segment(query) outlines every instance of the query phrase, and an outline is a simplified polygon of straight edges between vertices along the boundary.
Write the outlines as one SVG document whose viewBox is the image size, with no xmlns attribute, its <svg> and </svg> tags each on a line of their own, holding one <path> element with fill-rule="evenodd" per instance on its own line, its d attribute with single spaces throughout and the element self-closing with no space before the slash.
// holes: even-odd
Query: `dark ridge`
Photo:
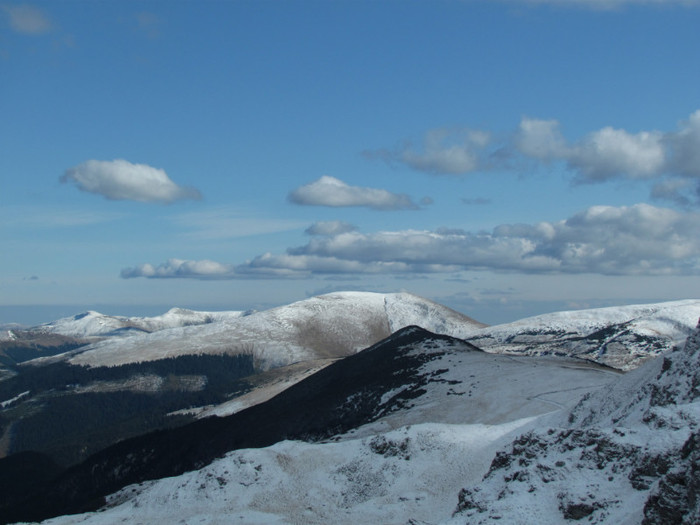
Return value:
<svg viewBox="0 0 700 525">
<path fill-rule="evenodd" d="M 154 361 L 110 367 L 90 367 L 73 365 L 63 362 L 40 366 L 21 367 L 17 375 L 0 382 L 0 400 L 19 399 L 0 411 L 0 436 L 7 427 L 13 428 L 7 455 L 31 450 L 47 454 L 56 462 L 66 467 L 79 463 L 90 455 L 119 441 L 159 429 L 180 426 L 195 418 L 190 415 L 167 415 L 191 407 L 222 403 L 235 393 L 243 392 L 249 388 L 246 378 L 260 372 L 255 368 L 253 356 L 247 355 L 185 355 Z M 124 390 L 80 393 L 75 389 L 101 382 L 118 382 L 136 379 L 143 376 L 157 376 L 163 381 L 157 390 L 144 392 Z M 204 379 L 201 388 L 186 389 L 182 380 L 188 376 L 199 376 Z"/>
<path fill-rule="evenodd" d="M 38 483 L 22 501 L 16 500 L 0 510 L 4 523 L 16 521 L 36 521 L 60 515 L 95 510 L 104 504 L 104 497 L 129 484 L 176 475 L 203 467 L 228 452 L 238 449 L 264 447 L 286 439 L 320 440 L 357 427 L 390 412 L 406 407 L 411 400 L 425 392 L 423 387 L 432 380 L 419 372 L 423 364 L 444 354 L 444 347 L 435 343 L 449 343 L 459 351 L 480 351 L 475 347 L 457 339 L 432 333 L 414 326 L 405 328 L 367 349 L 333 364 L 291 387 L 269 401 L 228 417 L 199 420 L 182 427 L 159 431 L 120 442 L 92 456 L 82 463 L 67 470 L 59 477 L 47 483 Z M 383 395 L 400 387 L 401 392 L 385 402 L 380 402 Z"/>
<path fill-rule="evenodd" d="M 6 506 L 17 499 L 25 497 L 26 493 L 38 484 L 46 484 L 53 480 L 62 472 L 62 468 L 46 455 L 36 452 L 24 452 L 0 459 L 0 508 Z"/>
</svg>

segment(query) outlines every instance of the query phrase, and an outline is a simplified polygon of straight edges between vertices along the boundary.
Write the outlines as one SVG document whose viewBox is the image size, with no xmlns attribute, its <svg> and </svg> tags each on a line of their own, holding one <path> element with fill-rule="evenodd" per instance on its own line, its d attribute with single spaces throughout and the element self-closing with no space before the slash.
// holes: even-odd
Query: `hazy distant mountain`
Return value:
<svg viewBox="0 0 700 525">
<path fill-rule="evenodd" d="M 683 342 L 693 330 L 700 316 L 700 300 L 685 300 L 672 302 L 560 312 L 528 318 L 516 322 L 488 327 L 466 336 L 467 340 L 489 352 L 532 355 L 553 354 L 569 355 L 591 360 L 624 370 L 633 369 L 649 358 L 670 350 L 675 345 Z"/>
</svg>

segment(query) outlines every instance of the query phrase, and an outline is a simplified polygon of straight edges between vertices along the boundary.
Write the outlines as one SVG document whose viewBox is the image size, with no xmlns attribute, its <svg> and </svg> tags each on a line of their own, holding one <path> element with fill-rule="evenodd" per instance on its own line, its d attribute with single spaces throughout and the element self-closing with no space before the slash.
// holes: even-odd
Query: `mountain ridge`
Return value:
<svg viewBox="0 0 700 525">
<path fill-rule="evenodd" d="M 537 355 L 559 353 L 591 360 L 623 370 L 630 370 L 637 367 L 647 360 L 672 349 L 675 345 L 680 344 L 693 332 L 696 320 L 700 317 L 700 300 L 683 300 L 667 302 L 558 312 L 526 318 L 515 322 L 487 327 L 467 336 L 467 340 L 489 352 L 523 355 Z"/>
<path fill-rule="evenodd" d="M 51 485 L 40 489 L 45 514 L 41 514 L 34 497 L 31 504 L 6 510 L 13 519 L 39 519 L 52 515 L 96 509 L 104 503 L 101 498 L 123 486 L 200 469 L 233 450 L 271 446 L 289 439 L 316 442 L 328 439 L 356 441 L 360 438 L 383 434 L 387 428 L 401 428 L 408 424 L 421 424 L 426 418 L 449 424 L 469 422 L 474 425 L 494 423 L 514 425 L 516 420 L 550 412 L 553 406 L 569 406 L 577 397 L 577 386 L 585 391 L 602 387 L 616 376 L 606 369 L 557 358 L 531 358 L 519 360 L 485 353 L 461 340 L 412 326 L 402 329 L 375 345 L 336 362 L 284 391 L 271 400 L 225 418 L 208 418 L 176 429 L 158 432 L 122 442 L 100 452 L 83 463 L 72 468 Z M 401 454 L 401 448 L 379 440 L 368 446 L 381 454 Z M 509 378 L 509 395 L 494 396 L 495 377 Z M 555 369 L 566 376 L 564 388 L 553 373 Z M 528 374 L 534 374 L 542 380 L 533 382 Z M 470 416 L 465 416 L 465 406 L 470 406 Z M 478 371 L 489 371 L 485 377 Z"/>
<path fill-rule="evenodd" d="M 269 367 L 284 366 L 298 361 L 327 357 L 343 357 L 373 344 L 402 327 L 413 324 L 426 325 L 425 329 L 465 335 L 471 330 L 485 325 L 449 308 L 411 294 L 383 294 L 368 292 L 335 292 L 264 311 L 245 314 L 236 311 L 232 316 L 222 315 L 218 321 L 196 325 L 171 327 L 130 337 L 108 338 L 80 348 L 69 354 L 44 358 L 27 364 L 40 364 L 65 360 L 72 364 L 92 366 L 109 366 L 158 359 L 191 353 L 252 353 Z"/>
</svg>

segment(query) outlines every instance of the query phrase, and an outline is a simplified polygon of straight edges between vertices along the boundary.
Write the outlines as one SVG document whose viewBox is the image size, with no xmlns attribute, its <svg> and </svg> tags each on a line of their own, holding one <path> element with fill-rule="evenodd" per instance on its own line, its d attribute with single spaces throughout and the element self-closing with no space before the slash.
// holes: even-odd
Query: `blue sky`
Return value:
<svg viewBox="0 0 700 525">
<path fill-rule="evenodd" d="M 497 323 L 554 310 L 691 298 L 700 291 L 700 2 L 654 0 L 429 1 L 7 2 L 0 4 L 0 322 L 38 323 L 91 308 L 120 315 L 156 314 L 172 306 L 206 309 L 266 308 L 334 290 L 408 291 L 442 302 L 484 322 Z"/>
</svg>

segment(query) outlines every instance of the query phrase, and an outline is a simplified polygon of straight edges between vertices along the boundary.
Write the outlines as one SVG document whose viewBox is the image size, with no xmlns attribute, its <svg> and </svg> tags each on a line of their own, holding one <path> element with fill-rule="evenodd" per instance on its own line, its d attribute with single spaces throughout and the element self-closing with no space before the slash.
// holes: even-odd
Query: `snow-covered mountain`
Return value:
<svg viewBox="0 0 700 525">
<path fill-rule="evenodd" d="M 700 325 L 684 346 L 623 376 L 563 358 L 511 357 L 480 353 L 458 342 L 404 331 L 386 342 L 367 352 L 393 352 L 394 367 L 376 366 L 384 371 L 405 370 L 400 387 L 391 384 L 383 393 L 361 384 L 343 405 L 347 416 L 357 415 L 374 398 L 370 417 L 364 423 L 325 442 L 280 441 L 265 448 L 235 450 L 203 467 L 179 475 L 131 485 L 108 496 L 100 512 L 58 517 L 44 522 L 53 525 L 83 524 L 102 525 L 138 519 L 143 522 L 279 524 L 307 523 L 460 524 L 468 523 L 555 524 L 574 522 L 621 524 L 692 524 L 700 521 Z M 110 465 L 90 463 L 93 472 Z M 121 462 L 122 468 L 139 468 L 132 462 Z M 575 397 L 588 389 L 588 393 L 576 404 Z M 348 359 L 333 366 L 340 368 Z"/>
<path fill-rule="evenodd" d="M 207 318 L 206 324 L 162 328 L 157 331 L 124 337 L 110 337 L 63 355 L 37 360 L 34 365 L 65 360 L 72 364 L 92 366 L 112 366 L 160 359 L 189 354 L 253 354 L 262 368 L 271 368 L 314 359 L 343 357 L 374 344 L 400 328 L 410 325 L 419 325 L 431 331 L 462 337 L 484 325 L 449 308 L 411 294 L 387 294 L 364 292 L 340 292 L 315 297 L 288 305 L 247 315 L 237 312 L 221 314 L 217 317 L 210 313 L 185 317 L 180 314 L 131 322 L 136 326 L 163 326 L 170 318 L 180 322 L 184 319 Z M 63 319 L 59 324 L 62 330 L 77 335 L 85 332 L 84 326 L 90 326 L 91 334 L 96 334 L 99 330 L 93 327 L 93 317 L 89 315 L 72 323 Z M 102 316 L 95 316 L 94 321 L 108 325 L 102 335 L 113 332 L 115 328 Z M 121 326 L 124 321 L 113 317 Z"/>
<path fill-rule="evenodd" d="M 42 490 L 45 503 L 63 506 L 80 490 L 93 491 L 79 496 L 90 500 L 123 483 L 138 483 L 108 498 L 108 510 L 86 516 L 58 518 L 58 523 L 112 523 L 136 512 L 144 522 L 164 522 L 175 519 L 193 522 L 288 523 L 407 523 L 409 519 L 431 521 L 449 518 L 457 503 L 457 495 L 465 479 L 478 480 L 489 467 L 491 457 L 511 432 L 532 426 L 538 416 L 573 405 L 583 393 L 600 389 L 619 379 L 619 373 L 591 363 L 556 357 L 512 357 L 485 353 L 460 340 L 408 326 L 371 348 L 330 365 L 270 400 L 229 417 L 201 420 L 182 428 L 120 443 L 78 466 L 55 485 Z M 202 465 L 210 464 L 197 472 L 182 473 Z M 231 452 L 221 459 L 216 458 L 233 449 L 248 449 Z M 143 482 L 155 478 L 167 478 L 160 481 Z"/>
<path fill-rule="evenodd" d="M 558 312 L 524 319 L 511 323 L 487 327 L 467 336 L 468 341 L 489 352 L 529 355 L 556 354 L 569 355 L 591 360 L 624 370 L 632 370 L 646 360 L 669 350 L 686 339 L 693 330 L 700 314 L 700 300 L 686 300 L 663 303 Z"/>
<path fill-rule="evenodd" d="M 239 318 L 252 313 L 248 311 L 204 312 L 178 308 L 173 308 L 160 316 L 148 317 L 130 317 L 105 315 L 94 311 L 89 311 L 41 325 L 31 330 L 35 332 L 54 333 L 83 339 L 130 335 L 134 332 L 144 332 L 148 333 L 176 327 L 193 326 Z"/>
<path fill-rule="evenodd" d="M 37 519 L 101 507 L 100 512 L 57 517 L 46 522 L 103 524 L 128 521 L 202 523 L 383 523 L 390 524 L 537 523 L 550 524 L 581 520 L 593 523 L 698 523 L 700 482 L 700 328 L 691 330 L 699 300 L 553 314 L 487 329 L 469 319 L 409 294 L 331 294 L 243 317 L 125 337 L 113 336 L 61 356 L 61 364 L 87 356 L 93 368 L 109 362 L 106 351 L 140 347 L 151 362 L 160 357 L 148 344 L 175 347 L 175 356 L 198 350 L 219 353 L 228 331 L 229 343 L 241 337 L 244 352 L 264 362 L 266 371 L 244 395 L 199 414 L 227 416 L 201 419 L 180 427 L 121 441 L 57 476 L 35 473 L 61 470 L 43 456 L 0 459 L 0 514 L 18 519 Z M 625 374 L 575 356 L 606 358 L 628 344 L 634 359 L 615 362 L 631 368 L 653 353 L 664 352 Z M 285 359 L 273 361 L 252 344 L 254 333 L 287 352 Z M 395 328 L 399 330 L 361 353 L 352 344 L 352 329 L 367 339 Z M 162 384 L 182 390 L 184 384 L 206 384 L 202 377 L 170 375 Z M 34 411 L 37 403 L 19 390 L 8 406 Z M 458 339 L 405 325 L 416 319 Z M 499 341 L 485 353 L 463 340 Z M 26 480 L 38 476 L 29 484 L 4 483 L 4 476 Z M 304 357 L 287 369 L 271 367 Z M 539 349 L 528 338 L 543 337 Z M 689 332 L 687 343 L 671 347 Z M 507 345 L 531 345 L 514 352 Z"/>
<path fill-rule="evenodd" d="M 174 310 L 156 318 L 118 318 L 88 313 L 20 332 L 17 339 L 0 344 L 0 366 L 6 363 L 6 371 L 0 370 L 0 456 L 31 450 L 42 452 L 64 465 L 76 463 L 117 440 L 211 415 L 228 415 L 266 400 L 338 359 L 370 346 L 405 325 L 418 323 L 436 330 L 462 334 L 482 325 L 448 308 L 410 294 L 346 293 L 326 295 L 259 313 L 224 312 L 220 313 Z M 91 439 L 85 444 L 83 434 L 90 433 Z"/>
<path fill-rule="evenodd" d="M 548 424 L 523 435 L 496 455 L 485 478 L 461 490 L 454 524 L 473 523 L 490 523 L 497 517 L 508 523 L 558 524 L 565 520 L 585 520 L 590 523 L 641 524 L 700 524 L 700 324 L 683 347 L 645 364 L 603 390 L 586 396 L 573 409 L 550 420 Z"/>
</svg>

